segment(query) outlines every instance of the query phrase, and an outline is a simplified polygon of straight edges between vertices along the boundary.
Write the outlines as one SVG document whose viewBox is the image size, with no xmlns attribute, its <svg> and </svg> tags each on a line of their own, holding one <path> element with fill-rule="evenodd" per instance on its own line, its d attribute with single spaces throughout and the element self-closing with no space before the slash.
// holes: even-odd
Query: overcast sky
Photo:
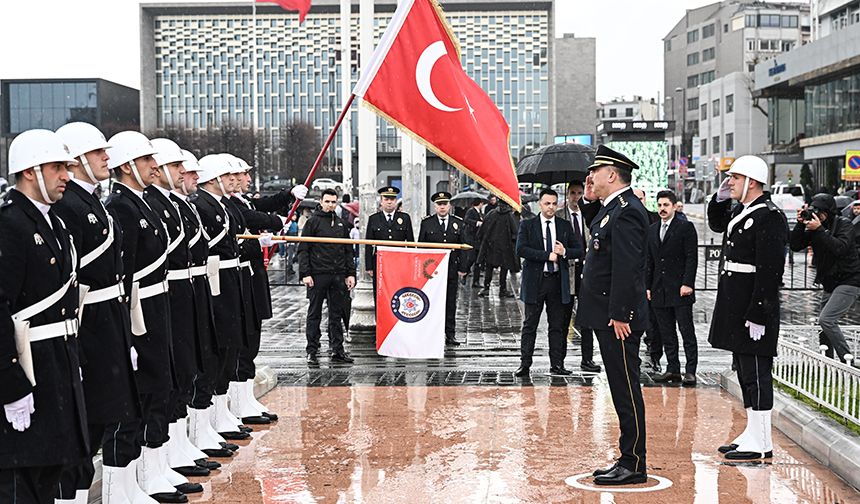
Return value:
<svg viewBox="0 0 860 504">
<path fill-rule="evenodd" d="M 0 2 L 0 78 L 51 78 L 100 77 L 139 89 L 139 33 L 137 0 L 10 0 Z M 687 10 L 711 3 L 707 0 L 556 0 L 557 37 L 566 32 L 597 39 L 597 98 L 603 102 L 619 96 L 640 95 L 647 98 L 657 98 L 658 91 L 662 93 L 662 39 Z M 166 0 L 148 0 L 149 3 Z"/>
</svg>

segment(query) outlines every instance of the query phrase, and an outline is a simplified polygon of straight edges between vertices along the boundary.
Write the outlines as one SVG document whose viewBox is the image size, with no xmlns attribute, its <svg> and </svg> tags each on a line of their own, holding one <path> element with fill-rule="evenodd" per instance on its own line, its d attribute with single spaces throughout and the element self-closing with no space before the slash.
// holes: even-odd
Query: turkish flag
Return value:
<svg viewBox="0 0 860 504">
<path fill-rule="evenodd" d="M 519 210 L 520 202 L 518 183 L 509 145 L 510 128 L 498 108 L 480 86 L 467 75 L 461 65 L 459 45 L 435 0 L 403 0 L 398 7 L 354 90 L 355 95 L 363 98 L 365 104 L 423 144 L 432 151 Z"/>
<path fill-rule="evenodd" d="M 300 25 L 304 20 L 311 7 L 311 0 L 256 0 L 257 3 L 277 3 L 282 9 L 290 11 L 298 11 L 299 15 Z"/>
</svg>

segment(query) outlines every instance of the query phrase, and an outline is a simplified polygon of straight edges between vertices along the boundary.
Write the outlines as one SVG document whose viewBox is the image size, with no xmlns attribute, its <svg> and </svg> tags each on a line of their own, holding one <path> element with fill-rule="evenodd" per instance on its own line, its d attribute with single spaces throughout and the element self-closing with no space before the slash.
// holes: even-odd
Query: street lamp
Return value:
<svg viewBox="0 0 860 504">
<path fill-rule="evenodd" d="M 683 200 L 682 183 L 679 176 L 681 163 L 685 149 L 686 125 L 686 112 L 687 108 L 686 89 L 682 87 L 677 87 L 675 90 L 676 93 L 682 93 L 682 128 L 681 141 L 678 156 L 678 165 L 676 173 L 677 189 L 680 194 L 680 199 Z"/>
</svg>

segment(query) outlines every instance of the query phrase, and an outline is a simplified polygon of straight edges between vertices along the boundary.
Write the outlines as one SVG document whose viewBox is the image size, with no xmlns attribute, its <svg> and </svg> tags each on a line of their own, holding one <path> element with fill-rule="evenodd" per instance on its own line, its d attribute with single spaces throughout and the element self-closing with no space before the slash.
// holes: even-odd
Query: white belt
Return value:
<svg viewBox="0 0 860 504">
<path fill-rule="evenodd" d="M 201 265 L 203 266 L 194 266 L 190 268 L 190 270 L 192 277 L 203 276 L 208 274 L 206 265 Z"/>
<path fill-rule="evenodd" d="M 73 336 L 77 334 L 79 325 L 77 317 L 59 322 L 29 328 L 29 339 L 30 343 L 54 338 Z"/>
<path fill-rule="evenodd" d="M 239 266 L 245 268 L 250 268 L 251 266 L 250 261 L 243 261 L 241 262 L 240 262 Z"/>
<path fill-rule="evenodd" d="M 145 287 L 139 288 L 139 299 L 144 299 L 156 296 L 157 295 L 162 294 L 168 291 L 168 281 L 164 280 L 163 282 L 158 283 Z"/>
<path fill-rule="evenodd" d="M 748 274 L 756 272 L 756 267 L 755 265 L 739 263 L 729 261 L 725 261 L 723 267 L 723 272 L 749 273 Z"/>
<path fill-rule="evenodd" d="M 227 269 L 238 268 L 240 265 L 240 258 L 235 258 L 233 259 L 225 259 L 227 260 L 222 259 L 219 265 L 219 269 Z"/>
<path fill-rule="evenodd" d="M 170 281 L 186 280 L 190 280 L 192 276 L 191 268 L 185 268 L 187 269 L 171 270 L 168 271 L 167 280 Z"/>
<path fill-rule="evenodd" d="M 84 299 L 84 304 L 87 305 L 95 304 L 114 299 L 121 299 L 124 294 L 124 286 L 122 282 L 115 285 L 94 291 L 88 291 Z"/>
</svg>

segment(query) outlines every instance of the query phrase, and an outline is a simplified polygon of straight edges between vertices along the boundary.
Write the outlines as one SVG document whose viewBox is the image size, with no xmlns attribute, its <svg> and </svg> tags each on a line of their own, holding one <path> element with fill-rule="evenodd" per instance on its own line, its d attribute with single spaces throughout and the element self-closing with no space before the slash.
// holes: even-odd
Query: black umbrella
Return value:
<svg viewBox="0 0 860 504">
<path fill-rule="evenodd" d="M 454 204 L 458 206 L 467 206 L 471 204 L 474 200 L 482 200 L 487 202 L 488 198 L 486 195 L 473 191 L 464 191 L 453 196 L 450 201 Z"/>
<path fill-rule="evenodd" d="M 561 143 L 542 147 L 524 156 L 517 165 L 517 175 L 520 182 L 538 182 L 550 185 L 585 179 L 589 166 L 593 163 L 595 152 L 593 147 L 581 144 Z"/>
</svg>

